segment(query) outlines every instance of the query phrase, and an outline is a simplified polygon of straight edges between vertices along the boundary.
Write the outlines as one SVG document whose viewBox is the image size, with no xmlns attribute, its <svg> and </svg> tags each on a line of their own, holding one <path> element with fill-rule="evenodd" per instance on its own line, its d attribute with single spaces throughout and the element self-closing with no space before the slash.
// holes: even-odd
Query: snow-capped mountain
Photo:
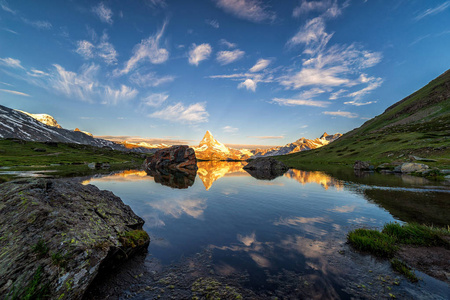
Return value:
<svg viewBox="0 0 450 300">
<path fill-rule="evenodd" d="M 56 142 L 82 144 L 98 147 L 108 147 L 115 150 L 126 151 L 130 151 L 125 146 L 103 139 L 94 138 L 80 131 L 73 131 L 54 126 L 47 125 L 25 113 L 0 105 L 0 139 L 11 138 L 19 139 L 28 141 L 51 142 Z M 150 152 L 143 148 L 139 148 L 132 150 L 138 152 Z"/>
<path fill-rule="evenodd" d="M 18 110 L 16 110 L 27 115 L 39 121 L 40 122 L 50 126 L 58 128 L 62 128 L 53 117 L 47 114 L 32 114 L 24 111 Z"/>
<path fill-rule="evenodd" d="M 342 136 L 339 132 L 333 135 L 329 135 L 325 132 L 320 138 L 312 139 L 307 139 L 303 137 L 296 141 L 292 143 L 287 144 L 284 146 L 277 147 L 261 150 L 262 149 L 251 150 L 252 153 L 255 157 L 272 156 L 289 154 L 298 152 L 303 151 L 315 149 L 327 145 Z"/>
<path fill-rule="evenodd" d="M 253 155 L 247 150 L 240 150 L 229 148 L 220 142 L 214 139 L 214 138 L 208 130 L 205 135 L 201 141 L 198 147 L 193 147 L 196 155 L 197 159 L 202 160 L 214 161 L 225 160 L 243 160 L 247 159 Z"/>
</svg>

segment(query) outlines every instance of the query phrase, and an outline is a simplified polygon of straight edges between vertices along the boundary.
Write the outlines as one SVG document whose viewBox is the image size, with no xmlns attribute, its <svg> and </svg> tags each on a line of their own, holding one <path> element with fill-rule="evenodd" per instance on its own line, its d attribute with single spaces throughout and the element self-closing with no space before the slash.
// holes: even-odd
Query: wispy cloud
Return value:
<svg viewBox="0 0 450 300">
<path fill-rule="evenodd" d="M 267 59 L 259 59 L 256 63 L 249 71 L 252 72 L 259 72 L 263 70 L 268 67 L 268 66 L 271 62 L 271 60 Z"/>
<path fill-rule="evenodd" d="M 304 106 L 323 107 L 327 107 L 332 102 L 322 101 L 311 100 L 293 99 L 279 98 L 275 98 L 271 100 L 273 101 L 272 102 L 280 105 L 281 106 Z"/>
<path fill-rule="evenodd" d="M 4 92 L 16 95 L 24 96 L 28 97 L 32 97 L 30 95 L 22 92 L 11 90 L 4 89 L 0 89 L 1 92 Z"/>
<path fill-rule="evenodd" d="M 267 6 L 262 3 L 262 1 L 256 0 L 215 0 L 217 6 L 222 9 L 226 12 L 231 14 L 241 19 L 242 19 L 257 23 L 267 21 L 274 21 L 276 18 L 276 14 L 272 11 L 269 10 Z"/>
<path fill-rule="evenodd" d="M 142 74 L 139 72 L 135 72 L 130 76 L 129 80 L 133 83 L 141 87 L 155 87 L 174 81 L 175 77 L 170 75 L 160 76 L 157 75 L 156 72 L 150 72 L 146 74 Z"/>
<path fill-rule="evenodd" d="M 347 97 L 351 97 L 355 100 L 359 100 L 364 96 L 373 90 L 379 87 L 383 82 L 383 78 L 368 77 L 364 75 L 366 74 L 362 74 L 360 77 L 361 82 L 363 83 L 367 83 L 367 86 L 364 88 L 351 93 L 347 95 Z M 359 104 L 356 102 L 349 101 L 351 102 L 345 102 L 345 104 L 351 104 L 359 106 L 364 104 Z M 365 103 L 364 105 L 367 104 L 371 104 L 369 103 Z"/>
<path fill-rule="evenodd" d="M 135 98 L 138 93 L 136 89 L 129 87 L 125 85 L 121 85 L 119 89 L 115 89 L 109 86 L 105 86 L 105 96 L 102 102 L 102 104 L 110 104 L 115 105 L 119 103 L 119 102 L 131 100 L 131 99 Z"/>
<path fill-rule="evenodd" d="M 160 106 L 168 99 L 169 95 L 165 93 L 154 93 L 142 99 L 142 104 L 146 105 L 147 106 L 159 107 Z"/>
<path fill-rule="evenodd" d="M 265 74 L 255 73 L 235 73 L 237 74 L 215 75 L 209 76 L 209 78 L 216 79 L 228 79 L 240 82 L 237 87 L 240 88 L 245 88 L 248 90 L 255 91 L 257 87 L 258 83 L 262 82 L 266 83 L 271 82 L 273 82 L 273 75 L 269 73 Z"/>
<path fill-rule="evenodd" d="M 100 19 L 103 22 L 112 25 L 113 23 L 113 18 L 112 20 L 113 13 L 111 9 L 106 6 L 103 2 L 102 2 L 92 8 L 92 10 Z"/>
<path fill-rule="evenodd" d="M 332 1 L 333 0 L 311 1 L 302 0 L 301 4 L 293 9 L 293 17 L 298 17 L 314 12 L 324 13 L 332 17 L 339 15 L 341 13 L 341 9 L 339 8 L 336 0 Z"/>
<path fill-rule="evenodd" d="M 210 56 L 212 51 L 212 47 L 209 44 L 205 43 L 200 45 L 192 44 L 191 49 L 189 52 L 189 63 L 192 65 L 199 66 L 197 65 L 201 62 L 200 61 L 208 59 Z"/>
<path fill-rule="evenodd" d="M 24 69 L 24 68 L 21 64 L 20 60 L 16 59 L 14 59 L 9 57 L 7 58 L 0 58 L 0 65 L 6 66 L 8 67 L 20 69 Z"/>
<path fill-rule="evenodd" d="M 226 46 L 227 47 L 231 49 L 232 48 L 236 48 L 237 46 L 237 44 L 235 43 L 230 42 L 225 39 L 220 39 L 222 40 L 219 40 L 220 45 Z"/>
<path fill-rule="evenodd" d="M 168 106 L 161 110 L 155 112 L 149 115 L 150 117 L 157 118 L 173 122 L 185 123 L 190 124 L 194 124 L 208 122 L 209 113 L 206 110 L 206 103 L 198 103 L 192 104 L 186 107 L 180 102 L 174 105 Z"/>
<path fill-rule="evenodd" d="M 0 1 L 0 7 L 5 11 L 14 15 L 18 14 L 16 13 L 18 12 L 14 10 L 9 7 L 8 3 L 4 0 Z"/>
<path fill-rule="evenodd" d="M 91 59 L 95 57 L 98 57 L 105 61 L 108 65 L 117 64 L 117 58 L 118 54 L 115 49 L 113 45 L 108 41 L 109 37 L 105 31 L 100 39 L 100 41 L 96 46 L 89 41 L 83 40 L 77 42 L 77 47 L 76 52 L 82 56 L 86 59 Z"/>
<path fill-rule="evenodd" d="M 349 118 L 357 118 L 358 116 L 358 114 L 350 112 L 344 111 L 325 111 L 322 113 L 326 115 L 337 116 Z"/>
<path fill-rule="evenodd" d="M 205 23 L 216 29 L 218 29 L 220 26 L 219 22 L 217 21 L 219 20 L 213 19 L 207 19 L 206 18 Z"/>
<path fill-rule="evenodd" d="M 0 6 L 3 10 L 16 16 L 26 24 L 34 27 L 40 29 L 45 29 L 47 30 L 52 28 L 52 24 L 51 23 L 47 21 L 35 20 L 31 20 L 23 16 L 19 13 L 19 11 L 11 9 L 8 4 L 5 0 L 1 0 L 0 2 Z M 6 30 L 12 33 L 18 34 L 16 32 L 8 29 L 4 29 Z"/>
<path fill-rule="evenodd" d="M 418 21 L 428 16 L 430 16 L 438 14 L 442 12 L 448 8 L 449 6 L 450 8 L 450 1 L 447 1 L 433 8 L 430 8 L 418 14 L 414 19 L 416 21 Z"/>
<path fill-rule="evenodd" d="M 304 53 L 309 54 L 315 54 L 323 50 L 333 35 L 333 33 L 330 34 L 325 31 L 325 23 L 324 18 L 318 17 L 308 21 L 288 42 L 287 45 L 292 47 L 293 46 L 302 44 L 305 45 Z"/>
<path fill-rule="evenodd" d="M 222 65 L 226 65 L 236 61 L 242 58 L 245 54 L 245 52 L 241 50 L 237 49 L 236 50 L 230 51 L 221 51 L 217 53 L 217 55 L 216 60 Z"/>
<path fill-rule="evenodd" d="M 268 139 L 284 139 L 284 136 L 280 135 L 282 136 L 246 136 L 249 138 L 259 139 L 263 140 Z"/>
<path fill-rule="evenodd" d="M 239 129 L 231 126 L 226 126 L 222 128 L 223 132 L 228 133 L 235 133 L 239 131 Z"/>
<path fill-rule="evenodd" d="M 134 47 L 132 57 L 125 63 L 125 67 L 121 70 L 115 70 L 114 75 L 120 75 L 127 74 L 134 69 L 143 61 L 149 61 L 153 64 L 160 64 L 165 62 L 169 58 L 169 54 L 168 49 L 160 48 L 159 44 L 164 32 L 167 22 L 164 22 L 163 26 L 157 33 L 142 41 Z"/>
<path fill-rule="evenodd" d="M 2 30 L 9 32 L 13 34 L 18 35 L 18 32 L 12 30 L 8 28 L 2 28 Z"/>
</svg>

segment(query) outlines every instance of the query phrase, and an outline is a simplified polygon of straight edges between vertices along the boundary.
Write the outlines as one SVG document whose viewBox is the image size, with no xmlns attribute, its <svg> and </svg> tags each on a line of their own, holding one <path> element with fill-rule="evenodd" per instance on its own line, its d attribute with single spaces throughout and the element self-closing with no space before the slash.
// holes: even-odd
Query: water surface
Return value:
<svg viewBox="0 0 450 300">
<path fill-rule="evenodd" d="M 312 295 L 316 298 L 384 297 L 391 293 L 377 276 L 389 276 L 397 278 L 403 283 L 392 287 L 399 295 L 414 297 L 446 298 L 450 290 L 446 284 L 420 273 L 424 279 L 420 284 L 411 284 L 392 273 L 386 263 L 354 252 L 345 244 L 347 231 L 361 226 L 378 228 L 387 222 L 400 221 L 418 221 L 442 225 L 449 224 L 450 192 L 446 186 L 436 186 L 420 178 L 390 176 L 377 174 L 360 177 L 346 173 L 342 180 L 319 171 L 304 171 L 292 169 L 274 180 L 257 180 L 246 173 L 241 162 L 200 162 L 195 182 L 190 187 L 176 188 L 176 180 L 170 179 L 170 184 L 157 182 L 143 171 L 127 171 L 84 181 L 115 193 L 139 215 L 146 221 L 144 228 L 151 237 L 148 260 L 156 260 L 163 266 L 182 264 L 186 259 L 198 256 L 205 251 L 209 252 L 207 267 L 210 276 L 217 276 L 223 280 L 236 278 L 244 274 L 244 280 L 239 283 L 240 287 L 249 291 L 259 298 L 278 296 L 284 298 Z"/>
</svg>

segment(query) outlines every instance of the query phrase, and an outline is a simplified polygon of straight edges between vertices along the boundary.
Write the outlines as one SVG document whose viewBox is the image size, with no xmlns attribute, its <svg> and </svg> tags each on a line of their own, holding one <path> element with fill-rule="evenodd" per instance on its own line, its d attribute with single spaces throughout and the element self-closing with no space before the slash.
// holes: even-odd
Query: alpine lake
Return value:
<svg viewBox="0 0 450 300">
<path fill-rule="evenodd" d="M 424 178 L 402 175 L 386 175 L 375 173 L 355 173 L 350 169 L 327 172 L 290 169 L 280 177 L 263 180 L 255 178 L 245 171 L 241 162 L 199 162 L 196 178 L 151 177 L 145 171 L 131 170 L 79 179 L 84 184 L 92 184 L 103 190 L 112 191 L 146 221 L 144 228 L 150 235 L 151 241 L 148 252 L 104 275 L 94 284 L 87 297 L 110 299 L 325 299 L 449 299 L 450 289 L 448 284 L 418 271 L 419 282 L 413 283 L 391 269 L 389 261 L 354 251 L 347 243 L 347 233 L 354 228 L 370 228 L 379 229 L 387 222 L 413 222 L 447 227 L 450 222 L 450 188 L 448 184 L 430 181 Z"/>
</svg>

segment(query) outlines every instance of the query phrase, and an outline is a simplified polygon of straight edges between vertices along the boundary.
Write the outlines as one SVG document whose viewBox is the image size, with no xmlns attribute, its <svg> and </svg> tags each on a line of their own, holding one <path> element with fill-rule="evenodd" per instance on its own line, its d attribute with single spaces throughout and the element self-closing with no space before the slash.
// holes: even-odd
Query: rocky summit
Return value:
<svg viewBox="0 0 450 300">
<path fill-rule="evenodd" d="M 200 143 L 198 147 L 193 147 L 194 151 L 195 149 L 196 156 L 199 160 L 212 161 L 238 160 L 243 160 L 247 159 L 252 155 L 250 151 L 246 150 L 240 150 L 229 148 L 214 138 L 210 131 L 207 131 Z"/>
<path fill-rule="evenodd" d="M 0 297 L 8 299 L 81 299 L 86 290 L 101 269 L 147 248 L 150 239 L 147 233 L 141 229 L 145 222 L 117 197 L 109 191 L 100 191 L 97 187 L 69 181 L 42 179 L 23 179 L 0 184 Z"/>
</svg>

